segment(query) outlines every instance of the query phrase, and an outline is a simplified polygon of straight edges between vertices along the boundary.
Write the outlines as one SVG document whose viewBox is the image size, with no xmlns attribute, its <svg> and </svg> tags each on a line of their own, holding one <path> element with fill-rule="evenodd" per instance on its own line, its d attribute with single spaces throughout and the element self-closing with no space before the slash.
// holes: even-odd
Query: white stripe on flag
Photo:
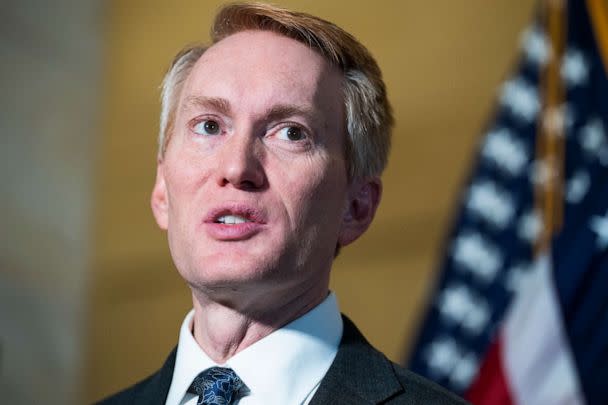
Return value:
<svg viewBox="0 0 608 405">
<path fill-rule="evenodd" d="M 554 288 L 554 283 L 551 273 L 551 261 L 549 255 L 543 255 L 537 261 L 530 274 L 530 279 L 518 294 L 509 310 L 502 332 L 502 359 L 507 379 L 515 404 L 520 405 L 552 404 L 557 405 L 584 405 L 585 401 L 581 391 L 577 373 L 562 322 L 559 303 Z"/>
</svg>

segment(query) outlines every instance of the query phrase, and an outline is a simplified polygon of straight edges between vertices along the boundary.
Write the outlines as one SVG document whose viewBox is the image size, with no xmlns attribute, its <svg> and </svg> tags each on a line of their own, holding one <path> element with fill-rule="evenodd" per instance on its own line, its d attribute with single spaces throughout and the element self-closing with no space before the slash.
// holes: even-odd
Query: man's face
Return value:
<svg viewBox="0 0 608 405">
<path fill-rule="evenodd" d="M 152 198 L 153 211 L 161 228 L 167 229 L 170 248 L 176 267 L 187 282 L 198 288 L 226 287 L 233 289 L 263 285 L 293 289 L 327 288 L 328 275 L 337 242 L 345 233 L 344 220 L 349 210 L 351 187 L 347 180 L 344 149 L 345 135 L 341 74 L 318 54 L 303 44 L 271 32 L 245 31 L 228 37 L 207 50 L 194 67 L 184 85 L 177 109 L 174 128 L 163 159 L 158 166 L 157 180 Z"/>
</svg>

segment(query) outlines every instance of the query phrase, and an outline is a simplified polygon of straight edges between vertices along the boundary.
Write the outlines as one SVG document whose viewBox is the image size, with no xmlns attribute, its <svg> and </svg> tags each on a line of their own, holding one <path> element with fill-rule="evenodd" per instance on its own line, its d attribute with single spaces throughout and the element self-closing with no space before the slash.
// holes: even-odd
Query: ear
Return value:
<svg viewBox="0 0 608 405">
<path fill-rule="evenodd" d="M 168 226 L 168 198 L 163 168 L 163 164 L 160 160 L 157 164 L 157 171 L 155 183 L 151 195 L 151 206 L 153 214 L 159 227 L 164 230 L 167 230 Z"/>
<path fill-rule="evenodd" d="M 380 179 L 376 177 L 354 181 L 349 187 L 349 192 L 347 204 L 342 221 L 342 224 L 338 238 L 338 246 L 345 246 L 351 243 L 360 237 L 367 229 L 373 220 L 375 213 L 380 201 L 382 190 L 382 184 Z"/>
</svg>

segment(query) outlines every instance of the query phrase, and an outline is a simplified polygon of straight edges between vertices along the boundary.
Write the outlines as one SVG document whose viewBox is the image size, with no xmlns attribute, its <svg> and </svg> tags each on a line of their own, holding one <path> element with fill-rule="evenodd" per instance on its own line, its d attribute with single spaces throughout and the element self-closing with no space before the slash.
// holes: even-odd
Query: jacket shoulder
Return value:
<svg viewBox="0 0 608 405">
<path fill-rule="evenodd" d="M 344 331 L 335 359 L 309 405 L 331 405 L 375 404 L 408 405 L 423 404 L 444 405 L 460 405 L 466 402 L 438 385 L 390 361 L 386 356 L 371 345 L 365 338 L 350 319 L 343 315 Z"/>
<path fill-rule="evenodd" d="M 408 404 L 412 403 L 419 404 L 454 405 L 465 405 L 469 403 L 439 385 L 392 362 L 391 362 L 395 375 L 405 390 L 386 403 L 395 405 L 400 404 Z"/>
</svg>

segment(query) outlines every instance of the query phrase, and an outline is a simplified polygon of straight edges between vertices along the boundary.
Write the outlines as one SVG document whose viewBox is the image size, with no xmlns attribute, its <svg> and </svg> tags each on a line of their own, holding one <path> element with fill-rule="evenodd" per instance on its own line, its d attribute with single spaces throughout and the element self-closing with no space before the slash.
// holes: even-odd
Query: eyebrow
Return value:
<svg viewBox="0 0 608 405">
<path fill-rule="evenodd" d="M 231 107 L 229 101 L 225 99 L 221 98 L 212 97 L 196 96 L 188 96 L 185 101 L 185 107 L 189 109 L 200 108 L 211 109 L 223 114 L 229 115 L 231 111 Z"/>
<path fill-rule="evenodd" d="M 316 121 L 317 114 L 315 110 L 290 104 L 280 104 L 272 107 L 265 115 L 265 119 L 269 121 L 277 121 L 295 116 L 300 116 L 311 122 Z M 196 96 L 188 96 L 185 101 L 185 107 L 189 109 L 202 108 L 215 110 L 221 114 L 230 115 L 231 111 L 231 106 L 229 101 L 223 98 L 216 97 Z"/>
<path fill-rule="evenodd" d="M 277 105 L 272 107 L 266 116 L 269 121 L 278 121 L 287 118 L 295 116 L 300 116 L 304 118 L 311 123 L 316 121 L 317 114 L 314 110 L 305 108 L 295 105 Z"/>
</svg>

